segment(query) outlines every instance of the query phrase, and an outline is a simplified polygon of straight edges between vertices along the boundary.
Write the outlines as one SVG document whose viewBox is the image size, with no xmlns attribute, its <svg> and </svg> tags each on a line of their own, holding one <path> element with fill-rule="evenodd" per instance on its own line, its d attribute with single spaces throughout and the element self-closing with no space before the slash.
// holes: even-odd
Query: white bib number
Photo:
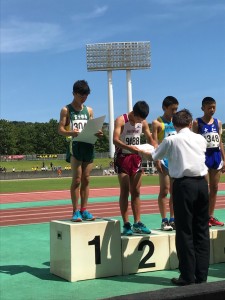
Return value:
<svg viewBox="0 0 225 300">
<path fill-rule="evenodd" d="M 140 145 L 140 136 L 138 135 L 139 136 L 131 135 L 126 135 L 125 140 L 126 145 L 131 145 L 135 146 Z M 123 149 L 122 152 L 123 153 L 132 153 L 128 150 Z"/>
<path fill-rule="evenodd" d="M 220 142 L 220 138 L 218 133 L 212 132 L 208 133 L 203 134 L 203 135 L 207 142 L 207 148 L 215 148 L 219 147 Z"/>
<path fill-rule="evenodd" d="M 138 136 L 126 136 L 125 141 L 127 146 L 128 145 L 135 145 L 133 146 L 137 145 L 140 145 L 140 137 Z"/>
<path fill-rule="evenodd" d="M 75 130 L 75 129 L 79 131 L 80 132 L 82 131 L 87 123 L 87 120 L 74 120 L 72 125 L 72 129 Z"/>
</svg>

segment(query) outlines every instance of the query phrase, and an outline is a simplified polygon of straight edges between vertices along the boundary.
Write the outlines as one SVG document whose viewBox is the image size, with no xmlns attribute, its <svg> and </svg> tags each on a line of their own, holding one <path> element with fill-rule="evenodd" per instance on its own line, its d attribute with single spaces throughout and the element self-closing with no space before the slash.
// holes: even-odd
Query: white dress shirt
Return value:
<svg viewBox="0 0 225 300">
<path fill-rule="evenodd" d="M 160 145 L 151 153 L 153 160 L 157 160 L 161 159 L 165 157 L 168 159 L 169 173 L 171 177 L 176 178 L 181 178 L 185 176 L 192 177 L 200 176 L 204 176 L 207 174 L 208 170 L 205 164 L 205 155 L 207 143 L 204 137 L 191 131 L 187 126 L 179 131 L 177 135 L 173 135 L 168 137 L 164 139 Z"/>
</svg>

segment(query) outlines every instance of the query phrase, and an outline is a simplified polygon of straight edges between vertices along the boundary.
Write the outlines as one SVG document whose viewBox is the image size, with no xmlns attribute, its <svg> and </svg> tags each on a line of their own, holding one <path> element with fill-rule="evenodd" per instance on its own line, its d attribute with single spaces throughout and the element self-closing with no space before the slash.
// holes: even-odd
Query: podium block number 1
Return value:
<svg viewBox="0 0 225 300">
<path fill-rule="evenodd" d="M 71 222 L 70 220 L 56 221 L 51 221 L 50 232 L 50 272 L 72 282 L 74 281 L 111 276 L 122 275 L 121 243 L 120 224 L 118 220 L 111 220 L 107 221 L 99 219 L 94 222 Z"/>
<path fill-rule="evenodd" d="M 101 258 L 100 243 L 100 236 L 94 236 L 96 237 L 92 240 L 88 242 L 88 245 L 94 245 L 95 247 L 95 264 L 98 265 L 96 264 L 101 264 Z"/>
</svg>

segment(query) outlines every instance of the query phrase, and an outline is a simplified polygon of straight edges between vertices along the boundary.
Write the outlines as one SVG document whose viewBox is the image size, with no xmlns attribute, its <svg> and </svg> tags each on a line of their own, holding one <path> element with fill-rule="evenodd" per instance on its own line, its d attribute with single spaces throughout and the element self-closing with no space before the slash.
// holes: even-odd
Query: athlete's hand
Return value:
<svg viewBox="0 0 225 300">
<path fill-rule="evenodd" d="M 221 169 L 222 173 L 225 173 L 225 160 L 223 163 L 222 171 Z"/>
<path fill-rule="evenodd" d="M 78 129 L 74 129 L 71 133 L 72 138 L 73 137 L 77 137 L 79 133 L 79 130 Z"/>
<path fill-rule="evenodd" d="M 102 130 L 100 130 L 94 135 L 97 136 L 99 138 L 103 137 L 103 133 Z"/>
<path fill-rule="evenodd" d="M 154 164 L 156 168 L 159 173 L 163 173 L 162 165 L 160 160 L 158 160 L 154 162 Z"/>
<path fill-rule="evenodd" d="M 149 152 L 147 152 L 143 150 L 138 150 L 139 157 L 140 155 L 142 159 L 143 158 L 147 160 L 151 159 L 150 158 L 150 156 Z"/>
</svg>

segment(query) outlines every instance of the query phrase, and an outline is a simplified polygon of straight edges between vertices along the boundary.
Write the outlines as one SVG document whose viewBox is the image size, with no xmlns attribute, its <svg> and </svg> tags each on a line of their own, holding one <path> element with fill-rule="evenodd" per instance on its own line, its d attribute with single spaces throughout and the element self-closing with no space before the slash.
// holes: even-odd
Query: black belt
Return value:
<svg viewBox="0 0 225 300">
<path fill-rule="evenodd" d="M 205 178 L 205 176 L 192 176 L 194 177 L 187 176 L 183 176 L 185 177 L 177 178 L 171 178 L 174 180 L 191 179 L 200 180 Z"/>
</svg>

